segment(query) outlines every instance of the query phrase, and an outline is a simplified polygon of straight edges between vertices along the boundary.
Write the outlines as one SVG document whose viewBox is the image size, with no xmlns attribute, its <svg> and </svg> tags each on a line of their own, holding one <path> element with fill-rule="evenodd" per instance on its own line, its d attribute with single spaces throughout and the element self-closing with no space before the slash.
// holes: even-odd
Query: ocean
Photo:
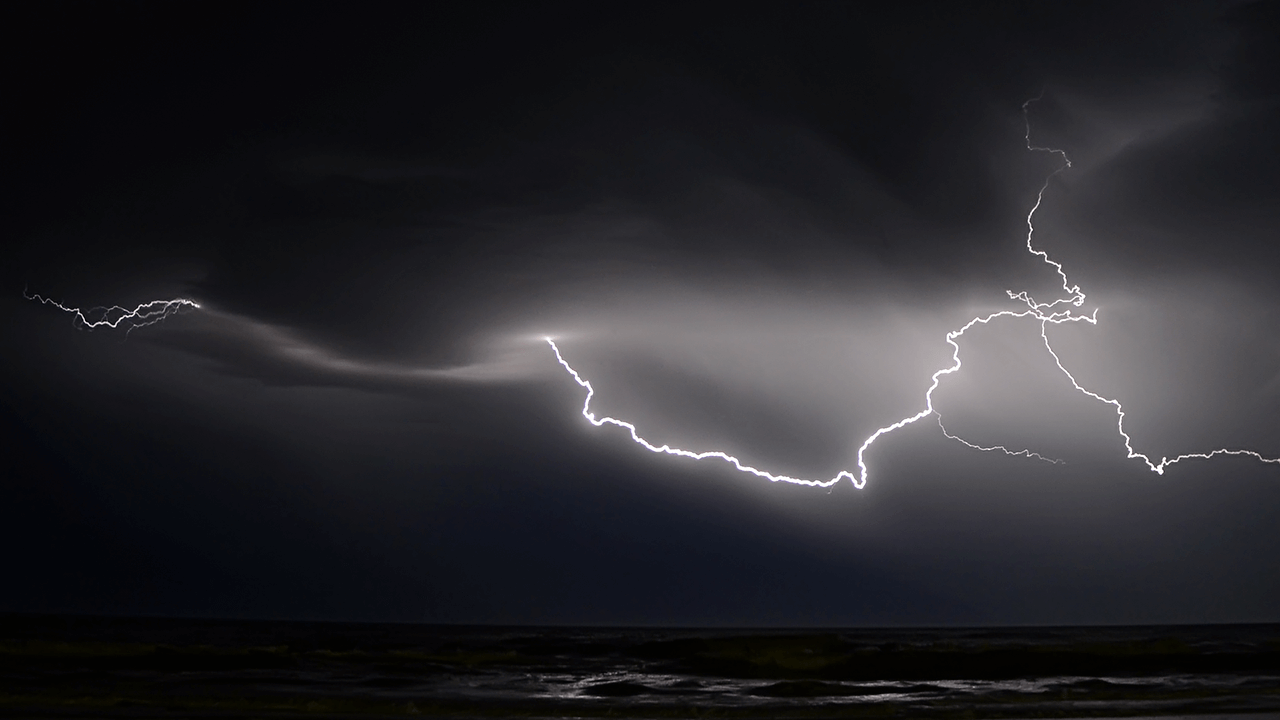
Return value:
<svg viewBox="0 0 1280 720">
<path fill-rule="evenodd" d="M 10 615 L 0 617 L 0 713 L 7 717 L 307 717 L 594 718 L 598 717 L 861 718 L 1280 717 L 1280 625 L 766 630 L 753 629 L 502 627 Z"/>
</svg>

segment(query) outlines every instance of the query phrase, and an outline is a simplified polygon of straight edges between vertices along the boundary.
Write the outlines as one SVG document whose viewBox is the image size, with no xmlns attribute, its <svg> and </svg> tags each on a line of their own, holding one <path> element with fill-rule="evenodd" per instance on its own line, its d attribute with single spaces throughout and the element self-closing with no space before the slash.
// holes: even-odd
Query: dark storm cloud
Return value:
<svg viewBox="0 0 1280 720">
<path fill-rule="evenodd" d="M 1123 398 L 1135 444 L 1157 456 L 1236 443 L 1275 454 L 1280 359 L 1274 245 L 1274 13 L 1261 5 L 1019 4 L 973 8 L 933 2 L 894 9 L 823 3 L 752 12 L 634 7 L 615 15 L 565 6 L 469 12 L 456 5 L 403 13 L 240 11 L 195 30 L 158 17 L 190 50 L 131 29 L 139 58 L 104 49 L 100 74 L 27 106 L 28 145 L 9 166 L 21 185 L 7 197 L 22 244 L 4 270 L 16 300 L 4 306 L 13 352 L 5 403 L 23 454 L 50 479 L 22 474 L 4 527 L 15 546 L 50 530 L 66 538 L 20 572 L 30 582 L 3 601 L 10 607 L 507 622 L 868 623 L 1038 622 L 1275 619 L 1277 537 L 1267 517 L 1277 498 L 1274 471 L 1237 460 L 1182 466 L 1160 478 L 1125 460 L 1113 409 L 1076 393 L 1053 365 L 1030 321 L 976 328 L 963 342 L 964 372 L 946 379 L 934 397 L 952 433 L 1067 459 L 1061 466 L 972 451 L 942 436 L 932 418 L 876 441 L 867 490 L 809 491 L 641 450 L 624 433 L 590 427 L 579 415 L 583 396 L 540 338 L 549 334 L 596 388 L 595 409 L 634 421 L 656 442 L 729 449 L 755 465 L 823 479 L 852 466 L 858 444 L 875 429 L 920 409 L 929 374 L 951 362 L 944 335 L 978 313 L 1010 308 L 1004 289 L 1051 295 L 1058 278 L 1025 250 L 1026 214 L 1054 158 L 1025 152 L 1020 103 L 1045 91 L 1032 110 L 1034 142 L 1067 148 L 1076 165 L 1050 182 L 1035 236 L 1099 307 L 1099 324 L 1053 328 L 1051 338 L 1084 383 Z M 17 299 L 22 285 L 78 304 L 189 294 L 212 308 L 128 336 L 77 332 Z"/>
</svg>

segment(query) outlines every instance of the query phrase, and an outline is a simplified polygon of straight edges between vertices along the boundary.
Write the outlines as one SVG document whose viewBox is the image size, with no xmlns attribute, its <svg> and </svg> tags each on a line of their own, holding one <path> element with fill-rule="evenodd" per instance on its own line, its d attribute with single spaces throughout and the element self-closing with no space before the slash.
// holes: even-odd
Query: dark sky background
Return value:
<svg viewBox="0 0 1280 720">
<path fill-rule="evenodd" d="M 1135 448 L 1154 457 L 1238 446 L 1280 457 L 1280 3 L 939 3 L 732 5 L 484 5 L 46 4 L 4 11 L 3 202 L 0 542 L 6 548 L 0 610 L 475 623 L 835 626 L 1280 621 L 1280 467 L 1237 457 L 1179 463 L 1160 477 L 1126 456 L 1112 409 L 1077 393 L 1051 363 L 1032 320 L 993 323 L 964 336 L 964 367 L 934 394 L 949 429 L 974 442 L 1038 450 L 1065 465 L 977 452 L 946 439 L 931 418 L 879 439 L 870 451 L 867 487 L 806 488 L 757 480 L 724 464 L 650 455 L 615 428 L 592 428 L 579 414 L 584 397 L 540 338 L 549 334 L 597 390 L 595 409 L 636 422 L 652 441 L 727 451 L 772 472 L 823 479 L 855 466 L 858 445 L 877 428 L 921 410 L 930 374 L 950 363 L 944 335 L 977 314 L 1013 308 L 1005 289 L 1053 298 L 1057 277 L 1025 250 L 1027 214 L 1055 158 L 1025 150 L 1022 103 L 1031 97 L 1032 141 L 1066 150 L 1076 165 L 1050 182 L 1035 238 L 1083 289 L 1100 322 L 1051 329 L 1055 348 L 1084 385 L 1123 402 Z M 66 314 L 23 298 L 24 288 L 78 307 L 190 296 L 205 308 L 132 332 L 78 329 Z"/>
</svg>

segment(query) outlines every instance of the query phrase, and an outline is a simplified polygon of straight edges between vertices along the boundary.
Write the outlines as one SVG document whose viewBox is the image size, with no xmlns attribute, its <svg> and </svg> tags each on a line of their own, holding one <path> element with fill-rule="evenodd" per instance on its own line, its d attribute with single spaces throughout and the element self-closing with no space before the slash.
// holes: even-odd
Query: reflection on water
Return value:
<svg viewBox="0 0 1280 720">
<path fill-rule="evenodd" d="M 610 715 L 678 717 L 713 714 L 737 717 L 1083 717 L 1280 713 L 1280 626 L 779 631 L 509 628 L 0 616 L 0 713 L 126 717 L 229 714 L 382 716 L 389 715 L 587 717 Z"/>
</svg>

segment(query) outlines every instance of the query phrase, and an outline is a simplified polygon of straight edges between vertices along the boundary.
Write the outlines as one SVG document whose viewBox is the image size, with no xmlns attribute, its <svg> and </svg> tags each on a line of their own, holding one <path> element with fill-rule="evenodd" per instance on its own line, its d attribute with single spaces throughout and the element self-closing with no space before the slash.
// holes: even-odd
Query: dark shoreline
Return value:
<svg viewBox="0 0 1280 720">
<path fill-rule="evenodd" d="M 403 716 L 480 717 L 888 717 L 959 718 L 1104 717 L 1280 713 L 1280 624 L 1023 628 L 765 629 L 555 628 L 217 620 L 4 614 L 0 616 L 0 715 L 39 717 Z"/>
</svg>

